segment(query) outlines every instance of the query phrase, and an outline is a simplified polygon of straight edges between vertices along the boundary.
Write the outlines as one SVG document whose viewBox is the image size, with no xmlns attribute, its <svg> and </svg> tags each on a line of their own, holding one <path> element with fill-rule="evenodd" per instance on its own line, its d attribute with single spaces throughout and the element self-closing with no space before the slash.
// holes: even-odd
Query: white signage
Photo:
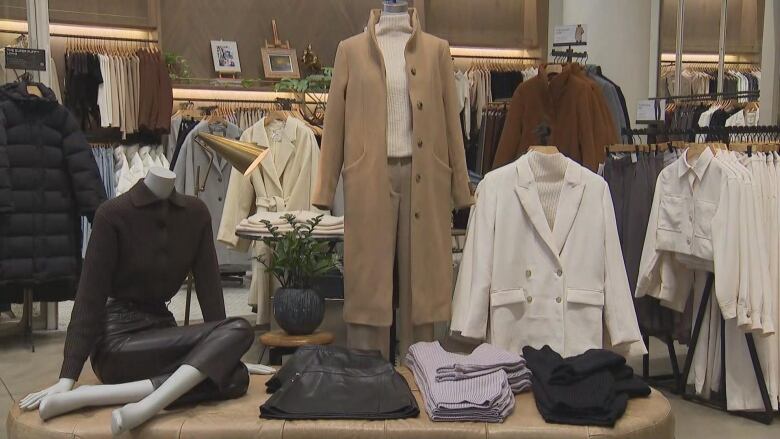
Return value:
<svg viewBox="0 0 780 439">
<path fill-rule="evenodd" d="M 665 100 L 640 100 L 637 104 L 636 122 L 645 121 L 665 121 L 665 110 L 666 104 Z"/>
<path fill-rule="evenodd" d="M 568 45 L 583 44 L 587 42 L 587 38 L 586 25 L 580 24 L 574 25 L 556 26 L 554 32 L 554 45 Z"/>
</svg>

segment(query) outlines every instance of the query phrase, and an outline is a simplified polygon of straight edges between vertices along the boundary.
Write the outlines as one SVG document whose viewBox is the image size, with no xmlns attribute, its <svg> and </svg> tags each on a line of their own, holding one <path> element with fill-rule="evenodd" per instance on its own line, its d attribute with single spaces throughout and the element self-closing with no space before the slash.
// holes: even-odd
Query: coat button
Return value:
<svg viewBox="0 0 780 439">
<path fill-rule="evenodd" d="M 423 103 L 422 101 L 418 101 L 417 106 L 418 109 L 421 110 L 423 109 Z"/>
<path fill-rule="evenodd" d="M 562 298 L 560 297 L 556 297 L 555 299 L 556 303 L 560 303 L 562 302 Z"/>
<path fill-rule="evenodd" d="M 422 175 L 418 174 L 416 176 L 416 182 L 418 182 L 418 184 L 421 180 L 421 176 Z"/>
<path fill-rule="evenodd" d="M 747 318 L 750 318 L 751 317 L 751 313 L 749 312 L 747 312 L 746 315 Z"/>
<path fill-rule="evenodd" d="M 526 299 L 528 303 L 532 303 L 533 302 L 533 298 L 530 296 L 529 295 Z"/>
<path fill-rule="evenodd" d="M 563 273 L 562 269 L 558 269 L 556 273 L 558 277 L 561 277 Z"/>
<path fill-rule="evenodd" d="M 530 278 L 532 274 L 532 272 L 530 269 L 525 271 L 527 272 L 525 273 L 527 278 Z"/>
<path fill-rule="evenodd" d="M 222 197 L 218 197 L 218 201 L 221 201 L 219 202 L 223 201 L 223 198 Z"/>
<path fill-rule="evenodd" d="M 223 178 L 222 177 L 218 177 L 218 182 L 222 182 L 223 180 Z"/>
<path fill-rule="evenodd" d="M 420 214 L 419 212 L 415 212 L 414 215 L 415 219 L 419 219 L 420 218 Z"/>
<path fill-rule="evenodd" d="M 418 148 L 422 148 L 423 144 L 423 141 L 422 140 L 418 140 L 417 144 Z"/>
<path fill-rule="evenodd" d="M 411 69 L 411 73 L 413 76 L 416 75 L 416 68 L 412 67 Z"/>
</svg>

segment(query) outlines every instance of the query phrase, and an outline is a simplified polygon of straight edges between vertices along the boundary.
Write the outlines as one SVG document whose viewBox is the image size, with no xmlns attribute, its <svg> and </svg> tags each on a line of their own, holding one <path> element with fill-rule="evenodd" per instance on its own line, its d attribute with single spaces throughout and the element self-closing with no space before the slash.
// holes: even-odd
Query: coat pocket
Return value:
<svg viewBox="0 0 780 439">
<path fill-rule="evenodd" d="M 526 295 L 525 290 L 521 288 L 515 289 L 507 289 L 493 292 L 490 296 L 490 307 L 497 307 L 519 303 L 526 303 Z"/>
<path fill-rule="evenodd" d="M 694 214 L 694 219 L 693 230 L 696 237 L 707 239 L 711 239 L 712 232 L 711 223 L 716 210 L 716 204 L 712 202 L 701 200 L 696 200 L 694 206 L 695 211 Z"/>
<path fill-rule="evenodd" d="M 686 217 L 686 198 L 670 195 L 664 195 L 661 197 L 658 215 L 658 228 L 665 230 L 677 232 L 682 232 L 683 218 Z"/>
<path fill-rule="evenodd" d="M 567 290 L 567 302 L 582 305 L 588 305 L 602 307 L 604 306 L 604 296 L 603 292 L 594 290 L 578 289 L 571 288 Z"/>
</svg>

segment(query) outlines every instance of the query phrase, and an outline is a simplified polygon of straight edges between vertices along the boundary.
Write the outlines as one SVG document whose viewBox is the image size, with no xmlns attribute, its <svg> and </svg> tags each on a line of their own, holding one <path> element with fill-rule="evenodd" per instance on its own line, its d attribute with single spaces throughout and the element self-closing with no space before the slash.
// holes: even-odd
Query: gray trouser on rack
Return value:
<svg viewBox="0 0 780 439">
<path fill-rule="evenodd" d="M 249 383 L 248 372 L 241 359 L 253 342 L 254 335 L 250 324 L 244 319 L 234 318 L 194 325 L 179 327 L 170 312 L 162 305 L 153 310 L 127 301 L 109 299 L 106 309 L 105 333 L 96 345 L 91 356 L 92 368 L 103 384 L 117 384 L 149 379 L 156 389 L 181 365 L 187 364 L 207 375 L 207 379 L 177 400 L 173 405 L 189 404 L 209 400 L 220 400 L 236 398 L 245 394 Z"/>
<path fill-rule="evenodd" d="M 411 176 L 412 158 L 388 158 L 388 170 L 392 191 L 391 196 L 394 204 L 396 251 L 395 259 L 397 278 L 395 284 L 398 296 L 398 303 L 396 324 L 399 347 L 399 358 L 403 359 L 410 345 L 418 341 L 432 341 L 434 337 L 434 324 L 413 325 L 412 320 L 411 263 Z M 347 343 L 350 348 L 357 349 L 379 350 L 385 358 L 389 358 L 390 346 L 390 327 L 383 327 L 355 324 L 349 324 L 347 328 Z"/>
</svg>

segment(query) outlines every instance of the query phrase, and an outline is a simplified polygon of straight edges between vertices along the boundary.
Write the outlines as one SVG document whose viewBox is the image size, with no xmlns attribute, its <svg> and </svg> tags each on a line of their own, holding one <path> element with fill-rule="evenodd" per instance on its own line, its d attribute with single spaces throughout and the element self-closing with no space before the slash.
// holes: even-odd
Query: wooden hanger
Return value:
<svg viewBox="0 0 780 439">
<path fill-rule="evenodd" d="M 264 123 L 264 126 L 268 126 L 271 122 L 278 121 L 286 123 L 288 115 L 285 111 L 279 110 L 275 110 L 266 115 Z"/>
</svg>

